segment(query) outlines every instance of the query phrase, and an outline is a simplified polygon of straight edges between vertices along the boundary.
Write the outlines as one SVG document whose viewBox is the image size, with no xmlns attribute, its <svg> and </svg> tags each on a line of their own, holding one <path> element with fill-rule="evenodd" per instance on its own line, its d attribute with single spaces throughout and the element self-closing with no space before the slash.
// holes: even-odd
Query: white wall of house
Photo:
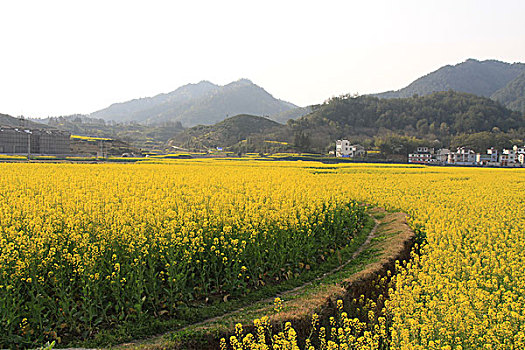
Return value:
<svg viewBox="0 0 525 350">
<path fill-rule="evenodd" d="M 360 157 L 365 156 L 366 152 L 362 146 L 358 145 L 351 145 L 349 140 L 337 140 L 336 143 L 336 157 Z"/>
</svg>

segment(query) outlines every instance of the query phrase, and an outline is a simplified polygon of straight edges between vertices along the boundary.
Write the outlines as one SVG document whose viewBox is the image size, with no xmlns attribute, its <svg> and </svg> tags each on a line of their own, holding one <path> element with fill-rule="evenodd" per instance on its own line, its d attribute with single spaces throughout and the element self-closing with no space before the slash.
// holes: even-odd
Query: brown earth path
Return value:
<svg viewBox="0 0 525 350">
<path fill-rule="evenodd" d="M 285 321 L 292 321 L 295 328 L 300 328 L 302 324 L 308 324 L 312 313 L 332 308 L 337 299 L 347 299 L 365 292 L 367 288 L 379 274 L 386 273 L 386 269 L 392 269 L 396 259 L 408 259 L 414 237 L 414 233 L 406 223 L 406 214 L 398 212 L 394 213 L 388 212 L 381 208 L 370 208 L 369 213 L 375 224 L 364 242 L 351 256 L 347 261 L 330 271 L 325 273 L 302 285 L 278 294 L 271 298 L 267 298 L 256 302 L 252 305 L 175 330 L 146 339 L 123 344 L 113 347 L 113 349 L 218 349 L 219 336 L 225 336 L 234 332 L 235 323 L 239 322 L 250 327 L 249 323 L 255 318 L 268 315 L 272 324 L 280 324 Z M 365 250 L 375 252 L 375 257 L 356 272 L 349 274 L 336 282 L 321 283 L 325 280 L 341 273 L 361 255 Z M 190 339 L 173 340 L 175 334 L 189 333 L 196 333 L 201 339 L 195 342 Z M 275 297 L 280 297 L 283 301 L 284 311 L 277 314 L 273 314 L 273 302 Z M 89 350 L 84 348 L 69 348 L 68 350 Z"/>
</svg>

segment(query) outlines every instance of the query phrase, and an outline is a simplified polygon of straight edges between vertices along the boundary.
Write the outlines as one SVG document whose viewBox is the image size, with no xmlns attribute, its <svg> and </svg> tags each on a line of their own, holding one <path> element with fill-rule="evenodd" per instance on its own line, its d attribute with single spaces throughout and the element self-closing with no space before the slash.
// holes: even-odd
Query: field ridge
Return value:
<svg viewBox="0 0 525 350">
<path fill-rule="evenodd" d="M 248 307 L 243 307 L 231 312 L 196 323 L 146 340 L 121 344 L 115 348 L 120 349 L 219 349 L 219 339 L 234 334 L 236 323 L 242 323 L 245 330 L 251 331 L 253 319 L 266 315 L 270 317 L 270 323 L 277 327 L 287 321 L 291 321 L 298 333 L 307 333 L 312 313 L 317 312 L 323 315 L 328 315 L 334 307 L 336 300 L 341 299 L 348 300 L 367 292 L 377 277 L 385 275 L 388 270 L 393 270 L 396 260 L 408 259 L 415 237 L 414 231 L 406 224 L 406 214 L 398 212 L 388 212 L 381 208 L 371 208 L 368 213 L 374 221 L 374 226 L 367 236 L 366 240 L 352 255 L 347 261 L 333 269 L 300 286 L 282 292 L 275 295 L 283 300 L 283 311 L 278 314 L 272 314 L 274 297 L 261 300 Z"/>
</svg>

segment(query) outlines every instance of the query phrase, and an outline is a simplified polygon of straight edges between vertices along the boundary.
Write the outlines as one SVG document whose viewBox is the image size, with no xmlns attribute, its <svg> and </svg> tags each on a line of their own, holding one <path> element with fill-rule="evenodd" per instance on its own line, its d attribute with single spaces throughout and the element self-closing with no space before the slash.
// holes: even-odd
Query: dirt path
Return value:
<svg viewBox="0 0 525 350">
<path fill-rule="evenodd" d="M 373 215 L 378 212 L 378 208 L 373 208 L 369 213 L 370 217 L 374 220 L 375 224 L 371 231 L 369 233 L 364 243 L 360 245 L 358 249 L 354 252 L 348 260 L 341 265 L 323 274 L 318 276 L 314 279 L 292 289 L 279 293 L 272 297 L 259 300 L 253 303 L 262 304 L 266 303 L 271 304 L 276 297 L 287 299 L 292 296 L 298 294 L 306 288 L 323 279 L 340 271 L 357 258 L 370 244 L 378 229 L 379 221 Z M 192 324 L 179 329 L 155 336 L 151 338 L 134 342 L 125 343 L 118 346 L 115 348 L 122 349 L 131 349 L 141 345 L 151 345 L 152 348 L 156 348 L 155 344 L 159 344 L 160 341 L 168 335 L 177 332 L 184 332 L 195 327 L 204 326 L 245 312 L 248 306 L 237 309 L 233 311 Z M 70 349 L 74 350 L 78 349 Z"/>
<path fill-rule="evenodd" d="M 375 223 L 365 240 L 351 256 L 347 261 L 333 269 L 316 277 L 312 280 L 292 289 L 279 293 L 272 297 L 259 300 L 251 304 L 219 316 L 207 319 L 191 325 L 146 339 L 134 341 L 112 347 L 119 350 L 126 349 L 213 349 L 218 348 L 218 334 L 231 334 L 231 328 L 237 322 L 249 324 L 253 320 L 252 316 L 269 315 L 272 323 L 277 323 L 289 320 L 298 323 L 303 322 L 306 314 L 309 318 L 312 313 L 330 307 L 336 300 L 355 292 L 361 293 L 371 282 L 373 278 L 382 272 L 397 259 L 404 258 L 410 250 L 413 232 L 406 223 L 406 215 L 402 213 L 390 213 L 380 208 L 371 208 L 368 213 Z M 273 315 L 273 302 L 275 297 L 280 297 L 288 311 Z M 347 274 L 343 272 L 351 263 L 356 261 L 366 249 L 368 255 L 363 255 L 363 261 L 357 263 L 355 272 Z M 194 334 L 205 334 L 204 338 L 193 342 Z M 339 276 L 330 280 L 330 276 L 341 272 L 343 277 L 339 281 Z M 369 260 L 370 251 L 376 251 L 374 260 Z M 184 340 L 173 340 L 186 334 L 190 336 Z M 67 350 L 88 350 L 79 348 Z"/>
</svg>

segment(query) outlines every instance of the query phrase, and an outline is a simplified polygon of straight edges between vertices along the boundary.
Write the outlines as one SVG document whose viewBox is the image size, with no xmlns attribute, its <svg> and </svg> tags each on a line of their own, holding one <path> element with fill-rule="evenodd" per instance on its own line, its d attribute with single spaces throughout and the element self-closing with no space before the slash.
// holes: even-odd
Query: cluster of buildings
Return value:
<svg viewBox="0 0 525 350">
<path fill-rule="evenodd" d="M 70 143 L 70 134 L 56 129 L 30 129 L 19 127 L 0 126 L 0 153 L 15 154 L 47 154 L 51 155 L 58 154 L 71 154 Z"/>
<path fill-rule="evenodd" d="M 455 151 L 444 148 L 435 151 L 434 148 L 424 147 L 417 147 L 416 151 L 408 155 L 408 163 L 424 164 L 445 165 L 485 166 L 500 167 L 525 167 L 525 146 L 515 146 L 511 149 L 506 149 L 500 150 L 493 148 L 487 149 L 486 154 L 477 153 L 466 147 L 460 147 Z M 367 153 L 363 146 L 356 144 L 352 144 L 347 140 L 336 140 L 335 156 L 353 158 L 358 157 L 364 157 Z M 331 154 L 335 154 L 332 150 Z"/>
<path fill-rule="evenodd" d="M 408 163 L 452 165 L 488 166 L 499 167 L 525 167 L 525 146 L 515 146 L 511 149 L 504 149 L 500 151 L 494 148 L 487 149 L 486 154 L 475 153 L 474 151 L 466 147 L 459 147 L 455 152 L 448 149 L 440 149 L 435 152 L 433 148 L 425 147 L 418 147 L 416 152 L 408 155 Z"/>
</svg>

